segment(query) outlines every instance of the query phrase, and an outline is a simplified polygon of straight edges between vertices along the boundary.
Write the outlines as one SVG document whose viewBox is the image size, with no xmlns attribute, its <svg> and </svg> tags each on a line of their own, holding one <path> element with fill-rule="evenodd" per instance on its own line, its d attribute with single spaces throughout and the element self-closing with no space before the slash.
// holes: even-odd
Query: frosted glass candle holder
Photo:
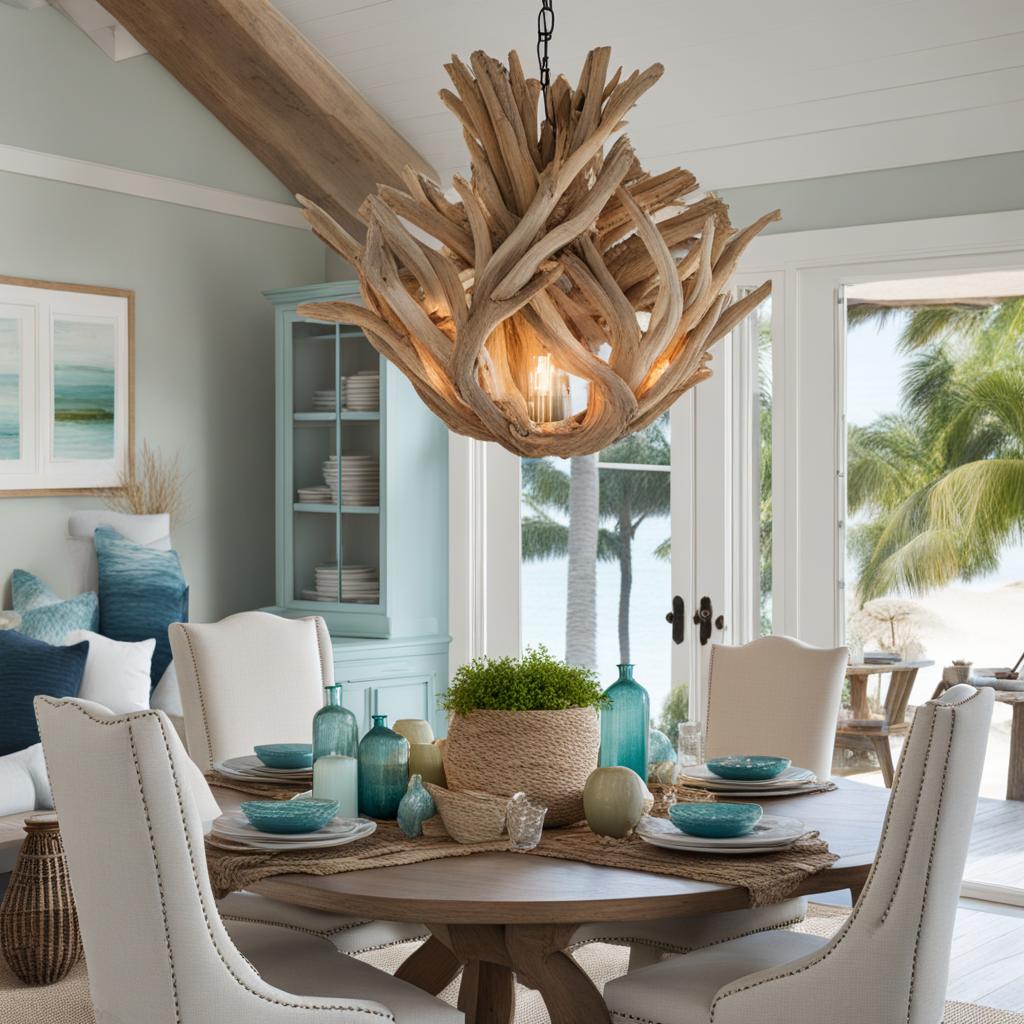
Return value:
<svg viewBox="0 0 1024 1024">
<path fill-rule="evenodd" d="M 514 795 L 507 803 L 506 827 L 510 840 L 510 848 L 520 850 L 534 849 L 540 842 L 543 832 L 544 819 L 547 812 L 547 808 L 529 799 L 525 793 L 520 792 Z"/>
</svg>

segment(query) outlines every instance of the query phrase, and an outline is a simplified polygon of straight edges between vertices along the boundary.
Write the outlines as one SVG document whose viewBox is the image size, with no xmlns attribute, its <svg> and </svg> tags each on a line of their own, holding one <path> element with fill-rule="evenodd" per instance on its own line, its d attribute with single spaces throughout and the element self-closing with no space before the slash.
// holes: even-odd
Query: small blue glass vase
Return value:
<svg viewBox="0 0 1024 1024">
<path fill-rule="evenodd" d="M 633 676 L 633 664 L 619 664 L 619 678 L 604 692 L 612 704 L 601 709 L 600 716 L 601 737 L 599 759 L 600 767 L 620 766 L 630 768 L 644 781 L 648 776 L 648 753 L 650 722 L 649 698 L 646 690 Z"/>
<path fill-rule="evenodd" d="M 325 705 L 315 713 L 312 726 L 313 762 L 325 755 L 345 756 L 355 758 L 358 752 L 358 723 L 354 713 L 342 706 L 342 685 L 332 685 L 324 688 L 325 696 Z"/>
<path fill-rule="evenodd" d="M 433 798 L 423 785 L 420 774 L 414 774 L 410 777 L 407 789 L 399 804 L 397 812 L 397 821 L 403 833 L 410 838 L 421 836 L 423 822 L 437 814 L 437 809 Z"/>
<path fill-rule="evenodd" d="M 373 715 L 373 727 L 363 736 L 358 746 L 358 785 L 360 813 L 376 819 L 394 820 L 408 783 L 409 743 L 404 737 L 387 727 L 387 715 Z"/>
</svg>

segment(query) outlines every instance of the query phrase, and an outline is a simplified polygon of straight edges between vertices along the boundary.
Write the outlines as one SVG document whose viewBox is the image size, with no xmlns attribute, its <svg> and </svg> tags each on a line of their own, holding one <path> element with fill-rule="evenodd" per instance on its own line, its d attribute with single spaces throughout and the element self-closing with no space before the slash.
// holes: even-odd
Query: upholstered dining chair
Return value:
<svg viewBox="0 0 1024 1024">
<path fill-rule="evenodd" d="M 820 649 L 784 636 L 767 636 L 741 646 L 714 645 L 711 654 L 704 712 L 705 751 L 707 758 L 747 752 L 789 757 L 795 765 L 813 770 L 823 781 L 829 779 L 833 744 L 848 652 L 846 647 Z M 771 906 L 677 919 L 583 926 L 574 937 L 575 944 L 597 941 L 630 946 L 630 971 L 660 960 L 666 954 L 679 954 L 760 931 L 784 927 L 801 921 L 806 913 L 806 898 L 794 898 Z"/>
<path fill-rule="evenodd" d="M 35 705 L 79 916 L 94 1012 L 99 1023 L 148 1021 L 154 1024 L 286 1024 L 291 1021 L 312 1024 L 459 1024 L 464 1015 L 445 1003 L 354 958 L 339 955 L 327 941 L 291 928 L 247 922 L 223 923 L 207 877 L 201 817 L 189 787 L 186 755 L 164 712 L 151 710 L 116 717 L 101 706 L 73 699 L 37 698 Z"/>
<path fill-rule="evenodd" d="M 255 745 L 264 742 L 309 742 L 313 715 L 323 705 L 323 688 L 335 682 L 331 640 L 322 617 L 291 619 L 256 611 L 239 613 L 213 624 L 174 623 L 168 633 L 179 677 L 189 755 L 205 772 L 226 758 L 251 754 Z M 220 913 L 226 920 L 270 922 L 315 933 L 330 940 L 341 952 L 353 954 L 428 937 L 426 926 L 396 922 L 379 922 L 302 908 L 247 892 L 236 892 L 219 901 Z"/>
<path fill-rule="evenodd" d="M 832 940 L 789 932 L 761 933 L 667 960 L 611 981 L 604 989 L 614 1024 L 750 1024 L 864 1024 L 938 1024 L 942 1020 L 954 920 L 978 794 L 994 694 L 961 684 L 918 709 L 901 757 L 875 862 L 864 888 L 845 925 Z"/>
</svg>

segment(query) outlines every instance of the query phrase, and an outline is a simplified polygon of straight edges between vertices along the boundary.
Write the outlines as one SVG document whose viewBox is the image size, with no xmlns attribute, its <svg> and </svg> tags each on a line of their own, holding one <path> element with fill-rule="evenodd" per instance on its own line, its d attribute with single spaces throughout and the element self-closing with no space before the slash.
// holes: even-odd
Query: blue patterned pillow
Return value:
<svg viewBox="0 0 1024 1024">
<path fill-rule="evenodd" d="M 94 536 L 99 572 L 100 633 L 112 639 L 127 642 L 136 642 L 151 638 L 157 641 L 151 664 L 151 685 L 155 687 L 171 660 L 168 627 L 172 622 L 188 621 L 188 589 L 177 552 L 158 550 L 140 545 L 126 539 L 109 527 L 97 527 Z"/>
<path fill-rule="evenodd" d="M 12 589 L 13 607 L 21 616 L 20 632 L 48 644 L 61 645 L 70 631 L 81 629 L 96 631 L 99 619 L 98 595 L 89 591 L 65 601 L 58 596 L 38 577 L 21 569 L 15 569 L 12 575 Z"/>
<path fill-rule="evenodd" d="M 21 750 L 40 742 L 33 706 L 33 697 L 44 694 L 58 698 L 77 696 L 86 664 L 89 645 L 87 641 L 69 646 L 54 646 L 26 636 L 15 630 L 0 631 L 0 757 Z"/>
</svg>

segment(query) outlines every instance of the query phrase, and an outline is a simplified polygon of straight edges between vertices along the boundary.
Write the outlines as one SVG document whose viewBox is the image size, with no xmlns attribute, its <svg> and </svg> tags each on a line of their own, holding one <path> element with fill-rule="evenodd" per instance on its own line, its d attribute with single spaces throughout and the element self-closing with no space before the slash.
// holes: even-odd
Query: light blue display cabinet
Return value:
<svg viewBox="0 0 1024 1024">
<path fill-rule="evenodd" d="M 404 376 L 377 352 L 359 329 L 305 320 L 295 312 L 306 301 L 361 301 L 354 281 L 265 292 L 276 308 L 276 605 L 269 610 L 288 616 L 322 615 L 333 637 L 336 679 L 343 684 L 344 703 L 356 713 L 365 732 L 372 714 L 388 714 L 390 718 L 428 718 L 442 736 L 444 718 L 437 710 L 437 697 L 447 685 L 448 529 L 448 444 L 446 427 L 426 408 Z"/>
</svg>

